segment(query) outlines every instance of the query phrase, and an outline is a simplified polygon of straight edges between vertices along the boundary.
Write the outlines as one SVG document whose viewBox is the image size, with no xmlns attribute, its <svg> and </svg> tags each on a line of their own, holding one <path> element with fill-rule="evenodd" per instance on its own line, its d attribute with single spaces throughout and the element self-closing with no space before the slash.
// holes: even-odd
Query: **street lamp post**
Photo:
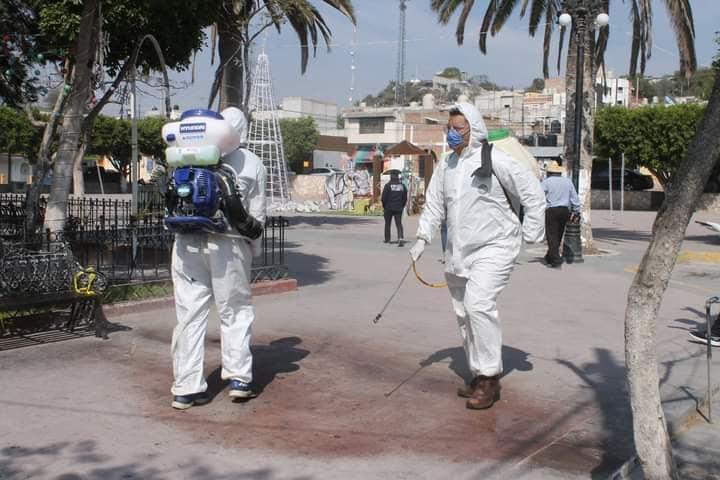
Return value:
<svg viewBox="0 0 720 480">
<path fill-rule="evenodd" d="M 600 11 L 602 2 L 598 0 L 564 0 L 563 5 L 564 12 L 559 16 L 558 21 L 564 28 L 572 25 L 575 36 L 577 57 L 576 62 L 576 80 L 574 100 L 575 113 L 573 147 L 571 179 L 576 191 L 580 194 L 579 175 L 582 149 L 583 110 L 584 102 L 584 75 L 585 39 L 587 32 L 587 19 L 591 12 Z M 568 223 L 565 235 L 563 256 L 568 263 L 578 263 L 583 261 L 580 223 Z M 609 16 L 605 13 L 599 13 L 595 19 L 594 25 L 601 27 L 607 26 L 609 22 Z"/>
</svg>

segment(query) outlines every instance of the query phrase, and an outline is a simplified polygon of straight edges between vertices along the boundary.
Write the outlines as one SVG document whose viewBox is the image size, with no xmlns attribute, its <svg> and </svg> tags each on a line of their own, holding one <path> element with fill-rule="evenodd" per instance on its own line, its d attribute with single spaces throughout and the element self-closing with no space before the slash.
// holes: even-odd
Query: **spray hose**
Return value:
<svg viewBox="0 0 720 480">
<path fill-rule="evenodd" d="M 412 268 L 415 275 L 418 281 L 425 286 L 432 288 L 443 288 L 447 287 L 447 283 L 432 283 L 425 280 L 421 277 L 417 270 L 415 261 L 413 261 L 412 264 Z"/>
</svg>

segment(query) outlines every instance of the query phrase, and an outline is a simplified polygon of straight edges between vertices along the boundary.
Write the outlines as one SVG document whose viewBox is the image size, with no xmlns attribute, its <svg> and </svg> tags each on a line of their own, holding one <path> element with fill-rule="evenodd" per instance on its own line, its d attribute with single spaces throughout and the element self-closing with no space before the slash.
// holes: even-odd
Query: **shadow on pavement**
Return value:
<svg viewBox="0 0 720 480">
<path fill-rule="evenodd" d="M 328 225 L 331 226 L 342 226 L 351 224 L 355 225 L 362 224 L 367 224 L 374 223 L 383 218 L 379 216 L 377 217 L 340 216 L 329 216 L 321 214 L 309 215 L 304 216 L 300 215 L 287 217 L 292 227 L 301 226 L 311 226 L 315 227 Z"/>
<path fill-rule="evenodd" d="M 428 366 L 434 363 L 439 363 L 449 358 L 449 368 L 468 385 L 474 378 L 468 368 L 467 361 L 463 347 L 453 347 L 437 351 L 421 362 L 421 366 Z M 501 377 L 505 377 L 514 371 L 529 371 L 533 370 L 533 365 L 528 359 L 528 353 L 510 346 L 503 345 L 502 349 L 503 367 L 503 372 Z"/>
<path fill-rule="evenodd" d="M 286 242 L 285 262 L 291 277 L 295 278 L 298 282 L 298 286 L 305 286 L 322 284 L 331 280 L 334 275 L 333 271 L 325 269 L 329 262 L 327 257 L 312 254 L 302 253 L 299 248 L 302 245 L 292 242 Z"/>
<path fill-rule="evenodd" d="M 84 322 L 70 329 L 65 326 L 69 320 L 69 316 L 56 312 L 50 312 L 46 314 L 18 317 L 5 321 L 14 323 L 7 334 L 0 331 L 0 351 L 3 351 L 45 344 L 59 342 L 85 337 L 95 336 L 95 326 Z M 117 323 L 106 321 L 105 332 L 109 334 L 120 331 L 129 331 L 133 328 Z"/>
<path fill-rule="evenodd" d="M 299 362 L 309 355 L 310 351 L 296 347 L 303 341 L 298 337 L 285 337 L 271 342 L 267 345 L 252 345 L 251 349 L 253 356 L 253 385 L 255 393 L 259 394 L 281 374 L 294 372 L 300 370 Z M 211 401 L 228 386 L 228 381 L 221 378 L 221 367 L 217 367 L 206 379 L 208 387 L 207 392 Z"/>
<path fill-rule="evenodd" d="M 599 407 L 600 424 L 604 436 L 601 437 L 603 455 L 599 463 L 591 473 L 591 479 L 603 479 L 623 462 L 634 454 L 633 429 L 629 399 L 625 391 L 626 369 L 623 362 L 618 361 L 609 349 L 595 348 L 595 361 L 578 365 L 563 359 L 556 359 L 557 363 L 566 367 L 592 389 L 595 396 L 595 404 Z"/>
<path fill-rule="evenodd" d="M 134 461 L 119 464 L 113 461 L 113 457 L 97 449 L 96 441 L 86 440 L 84 441 L 56 443 L 38 447 L 34 445 L 30 447 L 13 445 L 0 450 L 0 478 L 51 478 L 57 480 L 112 480 L 116 479 L 155 480 L 170 480 L 177 477 L 178 472 L 167 473 L 167 465 L 161 461 L 154 465 L 150 464 L 148 457 L 153 458 L 157 456 L 146 454 Z M 273 470 L 268 468 L 259 468 L 236 471 L 229 473 L 219 473 L 203 459 L 188 457 L 182 462 L 183 478 L 200 480 L 310 480 L 308 476 L 296 476 L 288 477 L 275 474 Z M 59 467 L 58 464 L 69 464 L 73 466 Z"/>
<path fill-rule="evenodd" d="M 294 372 L 300 369 L 299 362 L 311 353 L 307 350 L 296 347 L 303 342 L 299 337 L 287 337 L 272 341 L 267 345 L 256 345 L 252 346 L 253 356 L 253 369 L 254 383 L 257 393 L 260 393 L 281 374 Z"/>
<path fill-rule="evenodd" d="M 618 228 L 594 227 L 592 230 L 594 240 L 613 242 L 617 243 L 622 242 L 632 241 L 649 242 L 652 237 L 652 233 L 645 231 L 641 231 L 627 230 Z"/>
<path fill-rule="evenodd" d="M 701 243 L 705 243 L 715 245 L 720 245 L 720 235 L 716 233 L 717 234 L 699 235 L 694 235 L 686 236 L 685 239 L 687 241 L 692 241 Z"/>
</svg>

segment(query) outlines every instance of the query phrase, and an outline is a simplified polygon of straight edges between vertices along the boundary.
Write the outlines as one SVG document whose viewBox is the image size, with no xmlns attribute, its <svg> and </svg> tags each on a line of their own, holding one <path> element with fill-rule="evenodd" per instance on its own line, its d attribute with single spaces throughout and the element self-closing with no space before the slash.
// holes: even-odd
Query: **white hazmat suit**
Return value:
<svg viewBox="0 0 720 480">
<path fill-rule="evenodd" d="M 172 254 L 172 276 L 174 287 L 177 321 L 173 334 L 172 347 L 174 381 L 171 391 L 176 396 L 189 395 L 205 391 L 207 387 L 203 369 L 205 336 L 210 305 L 214 299 L 221 325 L 222 379 L 236 379 L 247 384 L 252 382 L 252 357 L 250 349 L 251 327 L 255 317 L 255 311 L 251 299 L 250 276 L 253 257 L 260 247 L 260 239 L 253 241 L 240 235 L 231 227 L 226 234 L 177 234 Z M 265 187 L 265 168 L 257 156 L 243 147 L 222 158 L 221 162 L 231 165 L 237 173 L 236 183 L 246 211 L 261 223 L 265 222 L 266 210 Z M 220 113 L 240 133 L 243 143 L 246 137 L 246 122 L 243 113 L 233 107 Z"/>
<path fill-rule="evenodd" d="M 466 118 L 471 128 L 469 144 L 459 155 L 453 152 L 440 161 L 433 174 L 426 196 L 426 201 L 417 232 L 418 242 L 410 253 L 416 260 L 445 219 L 448 232 L 446 263 L 446 279 L 462 337 L 470 369 L 474 377 L 494 377 L 502 372 L 502 337 L 497 308 L 497 297 L 508 282 L 523 239 L 530 243 L 541 242 L 544 237 L 545 196 L 538 180 L 527 168 L 499 149 L 492 149 L 492 176 L 484 178 L 475 175 L 482 162 L 482 141 L 487 137 L 487 130 L 481 115 L 475 107 L 467 103 L 461 103 L 456 106 Z M 522 225 L 508 202 L 508 195 L 513 203 L 524 208 L 524 219 Z"/>
</svg>

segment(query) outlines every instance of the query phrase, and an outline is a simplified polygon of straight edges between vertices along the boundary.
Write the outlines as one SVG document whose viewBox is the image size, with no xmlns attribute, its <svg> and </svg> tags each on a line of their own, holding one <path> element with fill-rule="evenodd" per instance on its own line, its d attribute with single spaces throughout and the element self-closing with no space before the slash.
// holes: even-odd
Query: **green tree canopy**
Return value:
<svg viewBox="0 0 720 480">
<path fill-rule="evenodd" d="M 656 106 L 633 109 L 627 109 L 623 107 L 609 107 L 599 110 L 596 115 L 595 124 L 594 153 L 597 157 L 619 159 L 624 152 L 627 165 L 642 166 L 648 168 L 661 182 L 667 188 L 686 153 L 687 149 L 697 130 L 698 125 L 706 108 L 698 105 L 678 105 L 676 106 Z"/>
<path fill-rule="evenodd" d="M 442 77 L 456 79 L 460 79 L 462 75 L 462 73 L 459 68 L 455 67 L 447 67 L 440 73 L 437 75 Z"/>
<path fill-rule="evenodd" d="M 527 90 L 533 92 L 541 92 L 545 87 L 545 80 L 542 78 L 534 78 L 531 84 L 528 88 Z"/>
<path fill-rule="evenodd" d="M 111 163 L 123 176 L 128 174 L 131 156 L 131 145 L 130 122 L 105 116 L 98 116 L 95 121 L 88 145 L 87 153 L 92 154 L 107 156 Z"/>
<path fill-rule="evenodd" d="M 320 135 L 314 120 L 310 117 L 295 119 L 280 119 L 280 125 L 283 141 L 283 147 L 286 159 L 291 169 L 296 172 L 301 172 L 303 169 L 303 161 L 308 160 L 312 160 L 312 153 L 317 144 Z"/>
<path fill-rule="evenodd" d="M 0 107 L 0 153 L 9 155 L 18 154 L 31 159 L 35 157 L 40 140 L 40 134 L 37 128 L 33 126 L 25 113 L 8 107 Z"/>
<path fill-rule="evenodd" d="M 165 163 L 165 149 L 167 146 L 162 139 L 161 132 L 163 126 L 168 120 L 162 117 L 150 117 L 138 120 L 138 145 L 140 153 L 154 158 L 164 165 Z"/>
</svg>

